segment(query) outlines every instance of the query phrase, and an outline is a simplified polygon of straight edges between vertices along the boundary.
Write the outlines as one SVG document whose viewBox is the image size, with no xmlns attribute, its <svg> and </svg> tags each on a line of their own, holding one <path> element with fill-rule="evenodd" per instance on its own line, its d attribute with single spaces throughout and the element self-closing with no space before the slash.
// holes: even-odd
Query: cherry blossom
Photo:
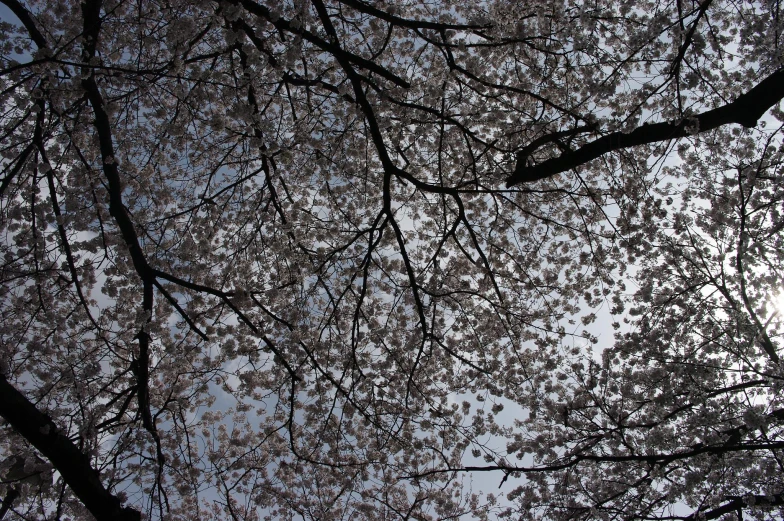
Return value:
<svg viewBox="0 0 784 521">
<path fill-rule="evenodd" d="M 0 162 L 0 519 L 732 519 L 781 517 L 784 504 L 784 416 L 782 367 L 784 231 L 782 19 L 778 2 L 695 1 L 508 1 L 224 0 L 218 1 L 0 0 L 9 16 L 1 23 Z"/>
</svg>

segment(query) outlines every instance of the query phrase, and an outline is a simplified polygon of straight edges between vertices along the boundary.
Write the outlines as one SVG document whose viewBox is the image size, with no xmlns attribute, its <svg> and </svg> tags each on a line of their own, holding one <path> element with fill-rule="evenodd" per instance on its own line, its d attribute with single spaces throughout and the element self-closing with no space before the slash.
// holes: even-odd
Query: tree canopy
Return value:
<svg viewBox="0 0 784 521">
<path fill-rule="evenodd" d="M 784 513 L 784 319 L 784 113 L 784 14 L 779 1 L 659 0 L 416 0 L 0 0 L 8 14 L 0 26 L 0 471 L 1 519 L 212 519 L 246 521 L 261 519 L 768 519 Z"/>
</svg>

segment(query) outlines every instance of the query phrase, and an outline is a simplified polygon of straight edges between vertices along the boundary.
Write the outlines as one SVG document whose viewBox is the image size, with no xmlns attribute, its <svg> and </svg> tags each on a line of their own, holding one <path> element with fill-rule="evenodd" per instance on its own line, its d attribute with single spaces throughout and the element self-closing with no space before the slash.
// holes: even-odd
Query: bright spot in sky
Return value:
<svg viewBox="0 0 784 521">
<path fill-rule="evenodd" d="M 776 313 L 780 317 L 784 316 L 784 289 L 782 289 L 777 294 L 772 297 L 773 312 Z"/>
</svg>

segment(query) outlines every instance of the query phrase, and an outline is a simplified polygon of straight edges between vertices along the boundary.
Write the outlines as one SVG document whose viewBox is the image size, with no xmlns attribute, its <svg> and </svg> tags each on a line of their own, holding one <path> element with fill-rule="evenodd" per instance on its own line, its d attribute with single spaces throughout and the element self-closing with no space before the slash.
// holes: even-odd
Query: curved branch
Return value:
<svg viewBox="0 0 784 521">
<path fill-rule="evenodd" d="M 740 124 L 747 128 L 754 127 L 760 117 L 784 97 L 784 69 L 779 69 L 750 90 L 740 96 L 733 102 L 677 122 L 666 122 L 640 126 L 630 133 L 617 131 L 595 140 L 572 152 L 568 152 L 528 168 L 524 162 L 518 161 L 514 172 L 507 179 L 506 186 L 511 187 L 518 184 L 541 180 L 585 164 L 610 152 L 635 146 L 669 140 L 707 131 L 729 124 Z"/>
<path fill-rule="evenodd" d="M 0 0 L 5 5 L 17 16 L 24 26 L 33 41 L 39 49 L 47 48 L 46 40 L 42 33 L 39 30 L 31 14 L 21 3 L 16 0 Z"/>
</svg>

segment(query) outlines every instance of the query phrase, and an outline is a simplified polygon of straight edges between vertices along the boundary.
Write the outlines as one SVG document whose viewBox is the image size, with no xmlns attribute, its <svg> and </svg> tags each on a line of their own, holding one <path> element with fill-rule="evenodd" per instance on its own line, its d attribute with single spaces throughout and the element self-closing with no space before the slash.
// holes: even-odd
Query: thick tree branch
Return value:
<svg viewBox="0 0 784 521">
<path fill-rule="evenodd" d="M 514 173 L 507 179 L 506 186 L 511 187 L 518 184 L 544 179 L 584 164 L 610 152 L 626 148 L 678 138 L 714 129 L 729 124 L 740 124 L 746 127 L 754 127 L 760 117 L 784 97 L 784 69 L 779 69 L 733 102 L 677 122 L 667 122 L 641 126 L 628 134 L 619 131 L 606 135 L 587 144 L 576 150 L 529 167 L 524 162 L 518 160 Z"/>
<path fill-rule="evenodd" d="M 54 422 L 8 382 L 4 376 L 0 374 L 0 414 L 14 429 L 47 458 L 58 471 L 74 493 L 98 521 L 137 521 L 141 519 L 140 513 L 132 508 L 122 506 L 120 500 L 106 489 L 101 482 L 98 472 L 90 465 L 89 458 L 74 445 L 69 438 L 60 432 Z"/>
<path fill-rule="evenodd" d="M 142 307 L 149 324 L 154 310 L 154 276 L 144 254 L 133 223 L 125 207 L 122 197 L 122 184 L 113 142 L 111 122 L 93 72 L 83 67 L 83 73 L 89 73 L 81 82 L 93 111 L 103 166 L 103 171 L 108 181 L 109 199 L 109 211 L 117 224 L 128 249 L 135 270 L 142 281 L 143 292 Z M 166 459 L 163 454 L 160 437 L 151 411 L 149 387 L 150 343 L 151 337 L 143 326 L 136 336 L 139 347 L 139 354 L 132 367 L 138 385 L 136 394 L 139 402 L 139 411 L 144 428 L 153 438 L 155 442 L 158 470 L 156 484 L 166 499 L 165 491 L 161 488 L 161 475 Z M 84 23 L 83 59 L 86 64 L 95 56 L 101 25 L 101 2 L 97 0 L 87 1 L 81 4 Z"/>
<path fill-rule="evenodd" d="M 726 498 L 732 500 L 721 506 L 711 510 L 697 512 L 689 516 L 682 518 L 685 521 L 709 520 L 718 518 L 727 514 L 737 512 L 745 508 L 754 508 L 761 509 L 774 507 L 784 505 L 784 494 L 780 493 L 771 495 L 750 495 L 742 497 L 728 497 Z"/>
<path fill-rule="evenodd" d="M 2 501 L 2 503 L 0 506 L 0 520 L 2 520 L 7 512 L 9 511 L 14 501 L 20 496 L 19 491 L 17 487 L 10 487 L 8 492 Z"/>
<path fill-rule="evenodd" d="M 46 40 L 38 28 L 30 13 L 21 3 L 16 0 L 0 0 L 5 5 L 17 16 L 24 26 L 33 41 L 39 49 L 46 47 Z"/>
</svg>

